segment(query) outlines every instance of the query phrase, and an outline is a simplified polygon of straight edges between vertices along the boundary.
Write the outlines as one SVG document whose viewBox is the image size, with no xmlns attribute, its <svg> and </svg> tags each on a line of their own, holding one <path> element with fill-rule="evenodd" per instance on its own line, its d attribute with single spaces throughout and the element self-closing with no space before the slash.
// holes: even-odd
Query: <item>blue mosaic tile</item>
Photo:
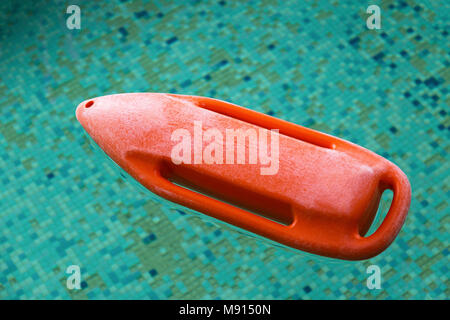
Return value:
<svg viewBox="0 0 450 320">
<path fill-rule="evenodd" d="M 446 299 L 450 296 L 448 275 L 449 239 L 449 116 L 448 1 L 372 1 L 381 7 L 382 30 L 366 29 L 366 3 L 348 0 L 304 2 L 298 1 L 117 1 L 99 2 L 83 0 L 77 2 L 81 9 L 81 30 L 69 30 L 66 26 L 66 1 L 0 1 L 0 226 L 0 299 L 391 299 Z M 239 232 L 235 229 L 209 220 L 146 192 L 118 169 L 98 150 L 94 148 L 75 118 L 75 106 L 86 98 L 115 93 L 136 91 L 192 94 L 222 99 L 350 140 L 392 160 L 409 176 L 413 191 L 410 213 L 398 238 L 384 253 L 367 261 L 341 262 L 289 250 Z M 374 263 L 382 268 L 382 290 L 368 290 L 366 268 Z M 80 290 L 66 288 L 66 268 L 71 265 L 80 265 L 82 278 Z"/>
</svg>

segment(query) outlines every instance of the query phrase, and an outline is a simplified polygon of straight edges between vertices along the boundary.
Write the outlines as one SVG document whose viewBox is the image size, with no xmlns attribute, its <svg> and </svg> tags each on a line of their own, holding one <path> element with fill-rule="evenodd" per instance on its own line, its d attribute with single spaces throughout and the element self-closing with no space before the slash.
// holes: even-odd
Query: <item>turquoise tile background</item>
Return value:
<svg viewBox="0 0 450 320">
<path fill-rule="evenodd" d="M 449 1 L 443 1 L 134 1 L 74 1 L 81 9 L 81 30 L 68 30 L 65 25 L 67 1 L 0 1 L 0 299 L 175 299 L 179 298 L 212 299 L 447 299 L 449 295 L 449 127 Z M 402 231 L 391 247 L 375 258 L 361 262 L 340 262 L 279 248 L 203 218 L 145 192 L 122 174 L 101 152 L 91 145 L 74 115 L 76 105 L 87 98 L 113 93 L 138 91 L 194 94 L 222 99 L 350 140 L 376 152 L 393 161 L 408 175 L 412 186 L 411 210 Z M 73 264 L 81 265 L 83 289 L 74 291 L 66 289 L 66 268 Z M 367 30 L 365 9 L 372 3 L 381 6 L 382 30 Z M 373 263 L 381 267 L 382 290 L 369 290 L 366 286 L 366 268 Z"/>
</svg>

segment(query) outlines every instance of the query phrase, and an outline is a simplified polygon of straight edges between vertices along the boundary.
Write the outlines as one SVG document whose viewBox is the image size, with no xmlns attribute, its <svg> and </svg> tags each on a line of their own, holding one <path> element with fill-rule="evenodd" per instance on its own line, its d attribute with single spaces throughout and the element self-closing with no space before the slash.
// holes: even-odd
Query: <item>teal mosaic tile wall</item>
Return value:
<svg viewBox="0 0 450 320">
<path fill-rule="evenodd" d="M 179 298 L 220 299 L 236 298 L 255 299 L 447 299 L 449 295 L 449 127 L 449 1 L 229 1 L 74 1 L 81 9 L 81 31 L 66 28 L 66 1 L 0 1 L 0 299 L 175 299 Z M 403 229 L 392 246 L 379 256 L 364 262 L 341 262 L 283 249 L 214 223 L 145 192 L 129 179 L 122 179 L 120 171 L 98 150 L 93 148 L 74 116 L 75 105 L 88 98 L 113 93 L 138 91 L 192 94 L 222 99 L 350 140 L 376 152 L 393 161 L 408 175 L 412 186 L 411 210 Z M 382 30 L 367 30 L 365 10 L 370 3 L 381 6 Z M 66 289 L 66 268 L 74 263 L 81 266 L 82 277 L 81 290 Z M 381 267 L 382 290 L 369 290 L 366 286 L 366 268 L 373 263 Z"/>
</svg>

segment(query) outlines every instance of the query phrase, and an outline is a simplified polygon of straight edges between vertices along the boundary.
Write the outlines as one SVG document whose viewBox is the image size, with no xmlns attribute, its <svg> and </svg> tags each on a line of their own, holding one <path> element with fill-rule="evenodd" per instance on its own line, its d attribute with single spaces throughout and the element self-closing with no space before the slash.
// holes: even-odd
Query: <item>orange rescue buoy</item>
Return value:
<svg viewBox="0 0 450 320">
<path fill-rule="evenodd" d="M 82 102 L 76 109 L 77 119 L 92 138 L 115 162 L 148 189 L 161 197 L 288 246 L 319 255 L 348 260 L 361 260 L 377 255 L 390 245 L 402 227 L 410 205 L 411 191 L 407 177 L 395 164 L 364 148 L 344 140 L 223 101 L 204 97 L 157 93 L 129 93 L 99 97 Z M 390 209 L 379 228 L 370 236 L 364 237 L 376 214 L 381 195 L 385 189 L 391 189 L 394 195 Z"/>
</svg>

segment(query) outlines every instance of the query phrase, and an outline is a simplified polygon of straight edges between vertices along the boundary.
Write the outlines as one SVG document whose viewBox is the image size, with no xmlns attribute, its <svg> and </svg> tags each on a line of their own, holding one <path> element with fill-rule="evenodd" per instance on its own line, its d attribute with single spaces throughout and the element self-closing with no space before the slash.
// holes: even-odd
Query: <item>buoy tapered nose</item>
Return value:
<svg viewBox="0 0 450 320">
<path fill-rule="evenodd" d="M 118 121 L 114 118 L 114 114 L 110 112 L 112 108 L 114 109 L 109 100 L 102 97 L 97 97 L 95 98 L 89 99 L 82 102 L 77 106 L 76 111 L 76 117 L 78 121 L 89 135 L 98 143 L 100 138 L 101 140 L 105 130 L 108 130 L 108 124 L 113 125 Z"/>
<path fill-rule="evenodd" d="M 76 117 L 79 122 L 87 133 L 111 158 L 116 159 L 126 150 L 127 140 L 126 134 L 128 127 L 123 126 L 123 113 L 118 112 L 121 108 L 118 107 L 123 99 L 121 95 L 110 95 L 89 99 L 82 102 L 76 107 Z"/>
<path fill-rule="evenodd" d="M 165 129 L 164 125 L 167 121 L 164 112 L 166 106 L 175 103 L 164 94 L 154 93 L 132 93 L 128 94 L 116 94 L 92 98 L 84 101 L 77 106 L 76 113 L 76 118 L 92 139 L 112 158 L 116 160 L 123 157 L 131 149 L 136 148 L 140 149 L 141 144 L 151 143 L 155 143 L 152 139 L 148 139 L 148 131 L 157 128 Z M 167 137 L 170 138 L 170 132 Z"/>
<path fill-rule="evenodd" d="M 79 122 L 85 127 L 84 123 L 84 119 L 83 114 L 84 116 L 85 109 L 88 109 L 94 106 L 95 102 L 95 100 L 93 99 L 88 99 L 90 100 L 86 100 L 79 104 L 76 109 L 76 117 Z"/>
<path fill-rule="evenodd" d="M 93 135 L 95 131 L 103 131 L 106 123 L 112 123 L 117 122 L 117 118 L 119 115 L 111 111 L 115 109 L 115 100 L 113 95 L 109 96 L 98 97 L 86 100 L 82 102 L 77 106 L 76 111 L 76 118 L 91 137 L 95 138 Z M 115 98 L 119 99 L 120 97 Z"/>
</svg>

